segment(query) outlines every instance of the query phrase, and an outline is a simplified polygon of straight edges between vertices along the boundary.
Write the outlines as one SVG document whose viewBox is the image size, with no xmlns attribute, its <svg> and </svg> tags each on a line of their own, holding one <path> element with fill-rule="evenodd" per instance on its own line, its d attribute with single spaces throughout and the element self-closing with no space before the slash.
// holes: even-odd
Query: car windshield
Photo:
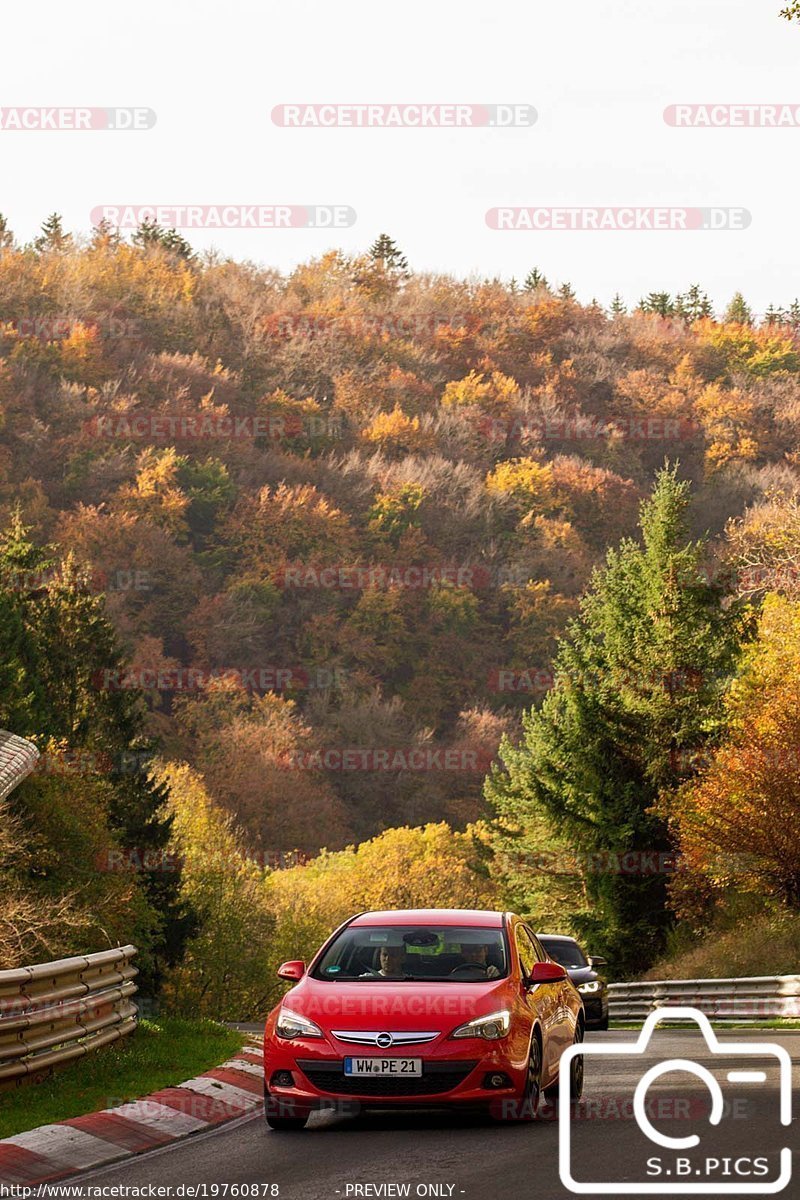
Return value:
<svg viewBox="0 0 800 1200">
<path fill-rule="evenodd" d="M 508 957 L 504 932 L 499 928 L 448 926 L 351 926 L 341 932 L 329 946 L 311 972 L 312 977 L 330 982 L 389 982 L 394 981 L 481 982 L 506 976 L 508 972 Z"/>
<path fill-rule="evenodd" d="M 551 958 L 567 969 L 578 969 L 587 967 L 589 963 L 579 946 L 574 941 L 566 939 L 555 939 L 539 938 L 542 944 Z"/>
</svg>

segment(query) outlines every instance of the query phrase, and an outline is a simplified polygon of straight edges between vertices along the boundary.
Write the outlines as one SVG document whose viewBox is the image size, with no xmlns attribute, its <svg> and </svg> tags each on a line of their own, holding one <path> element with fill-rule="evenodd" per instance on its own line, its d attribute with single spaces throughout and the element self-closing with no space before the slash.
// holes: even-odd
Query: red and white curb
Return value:
<svg viewBox="0 0 800 1200">
<path fill-rule="evenodd" d="M 77 1173 L 154 1149 L 245 1115 L 263 1105 L 263 1085 L 262 1046 L 254 1038 L 234 1058 L 178 1086 L 165 1088 L 145 1098 L 113 1108 L 37 1128 L 0 1141 L 0 1184 L 35 1185 L 60 1180 Z"/>
</svg>

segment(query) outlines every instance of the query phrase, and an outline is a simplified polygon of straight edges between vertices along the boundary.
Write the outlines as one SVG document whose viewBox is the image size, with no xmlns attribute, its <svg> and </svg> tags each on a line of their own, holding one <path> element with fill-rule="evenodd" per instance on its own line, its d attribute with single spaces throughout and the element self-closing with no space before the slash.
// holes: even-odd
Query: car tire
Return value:
<svg viewBox="0 0 800 1200">
<path fill-rule="evenodd" d="M 303 1115 L 278 1115 L 270 1110 L 275 1103 L 265 1085 L 264 1090 L 264 1116 L 267 1126 L 271 1129 L 278 1132 L 301 1132 L 306 1126 L 309 1114 Z"/>
<path fill-rule="evenodd" d="M 499 1100 L 491 1104 L 489 1110 L 493 1119 L 505 1123 L 531 1123 L 537 1118 L 542 1091 L 541 1085 L 542 1069 L 542 1049 L 538 1038 L 535 1033 L 532 1039 L 524 1088 L 520 1096 L 513 1100 L 507 1099 Z"/>
<path fill-rule="evenodd" d="M 601 1021 L 596 1024 L 595 1028 L 600 1031 L 608 1031 L 609 1027 L 609 1016 L 607 1013 L 606 1016 L 601 1019 Z"/>
<path fill-rule="evenodd" d="M 584 1055 L 577 1055 L 570 1062 L 570 1101 L 576 1103 L 581 1099 L 584 1080 Z M 560 1092 L 560 1080 L 558 1076 L 555 1082 L 544 1091 L 545 1098 L 549 1104 L 557 1104 Z M 584 1039 L 584 1028 L 580 1021 L 576 1028 L 573 1044 L 581 1044 Z"/>
</svg>

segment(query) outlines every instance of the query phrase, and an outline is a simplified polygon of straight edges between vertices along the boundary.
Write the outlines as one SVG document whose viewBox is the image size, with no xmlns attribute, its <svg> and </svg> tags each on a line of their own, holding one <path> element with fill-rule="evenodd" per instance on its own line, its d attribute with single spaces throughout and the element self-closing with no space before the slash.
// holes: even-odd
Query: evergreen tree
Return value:
<svg viewBox="0 0 800 1200">
<path fill-rule="evenodd" d="M 571 285 L 567 282 L 565 282 L 558 288 L 558 295 L 562 300 L 569 301 L 575 299 L 575 292 Z"/>
<path fill-rule="evenodd" d="M 171 254 L 188 261 L 194 260 L 194 250 L 188 241 L 175 229 L 164 229 L 153 221 L 146 219 L 139 224 L 133 236 L 132 241 L 135 245 L 145 248 L 153 246 L 157 246 Z"/>
<path fill-rule="evenodd" d="M 639 311 L 656 314 L 666 318 L 675 315 L 675 305 L 669 293 L 667 292 L 651 292 L 648 296 L 640 301 L 638 307 Z"/>
<path fill-rule="evenodd" d="M 84 753 L 109 786 L 108 818 L 123 847 L 136 851 L 142 860 L 147 852 L 165 850 L 170 834 L 170 820 L 161 815 L 167 793 L 151 781 L 147 764 L 154 750 L 143 733 L 143 713 L 133 693 L 115 686 L 126 663 L 100 597 L 72 558 L 57 564 L 48 550 L 34 546 L 18 514 L 0 541 L 0 719 L 5 726 L 42 744 L 49 741 L 68 747 L 71 753 Z M 176 961 L 193 922 L 179 900 L 180 872 L 155 869 L 141 874 L 143 889 L 158 922 L 149 951 L 153 966 L 147 982 L 157 984 L 162 964 Z"/>
<path fill-rule="evenodd" d="M 686 540 L 687 486 L 665 467 L 641 516 L 642 543 L 626 540 L 608 555 L 556 655 L 556 684 L 539 708 L 525 714 L 522 741 L 516 748 L 506 740 L 501 747 L 502 767 L 487 780 L 487 795 L 502 821 L 524 831 L 529 824 L 540 829 L 543 817 L 572 846 L 592 912 L 572 918 L 589 939 L 606 951 L 618 973 L 641 971 L 662 951 L 671 919 L 667 894 L 667 875 L 653 867 L 653 855 L 668 854 L 672 848 L 665 817 L 657 807 L 681 782 L 692 756 L 710 736 L 721 713 L 721 695 L 735 653 L 737 617 L 722 608 L 720 590 L 703 579 L 700 568 L 704 545 Z M 629 870 L 619 866 L 629 854 Z"/>
<path fill-rule="evenodd" d="M 7 218 L 0 212 L 0 250 L 11 248 L 14 242 L 14 236 L 8 225 Z"/>
<path fill-rule="evenodd" d="M 767 309 L 764 318 L 765 325 L 785 325 L 788 321 L 788 312 L 783 308 L 770 304 Z"/>
<path fill-rule="evenodd" d="M 684 295 L 679 295 L 676 299 L 676 315 L 682 316 L 690 323 L 713 316 L 713 307 L 707 294 L 701 290 L 698 284 L 692 284 Z"/>
<path fill-rule="evenodd" d="M 523 286 L 525 291 L 531 292 L 538 289 L 549 290 L 549 285 L 546 277 L 538 268 L 534 267 L 529 272 L 525 279 Z"/>
<path fill-rule="evenodd" d="M 33 245 L 35 250 L 40 253 L 47 252 L 64 252 L 72 246 L 72 235 L 64 231 L 61 216 L 54 212 L 48 216 L 42 224 L 40 233 L 34 240 Z"/>
<path fill-rule="evenodd" d="M 381 233 L 369 249 L 368 256 L 374 264 L 381 266 L 384 271 L 396 274 L 404 277 L 408 275 L 408 261 L 388 234 Z"/>
<path fill-rule="evenodd" d="M 723 319 L 725 323 L 733 323 L 747 325 L 751 325 L 753 321 L 752 313 L 741 292 L 736 292 L 729 304 L 725 312 Z"/>
<path fill-rule="evenodd" d="M 627 308 L 620 294 L 621 293 L 616 293 L 612 300 L 609 311 L 613 318 L 627 314 Z"/>
<path fill-rule="evenodd" d="M 93 231 L 91 243 L 93 249 L 116 249 L 121 243 L 121 237 L 119 231 L 104 217 L 95 227 Z"/>
</svg>

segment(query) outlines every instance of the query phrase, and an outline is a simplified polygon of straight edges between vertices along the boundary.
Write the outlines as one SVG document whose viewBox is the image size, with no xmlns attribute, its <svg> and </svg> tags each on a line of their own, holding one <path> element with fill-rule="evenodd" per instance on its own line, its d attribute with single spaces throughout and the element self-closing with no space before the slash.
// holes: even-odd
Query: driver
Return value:
<svg viewBox="0 0 800 1200">
<path fill-rule="evenodd" d="M 496 966 L 488 962 L 488 955 L 489 949 L 488 945 L 481 943 L 462 943 L 460 947 L 461 956 L 465 964 L 472 965 L 484 969 L 488 979 L 500 978 L 500 972 Z"/>
<path fill-rule="evenodd" d="M 373 976 L 377 975 L 384 978 L 404 978 L 405 947 L 401 945 L 382 945 L 379 952 L 379 969 L 366 972 L 363 977 Z"/>
</svg>

